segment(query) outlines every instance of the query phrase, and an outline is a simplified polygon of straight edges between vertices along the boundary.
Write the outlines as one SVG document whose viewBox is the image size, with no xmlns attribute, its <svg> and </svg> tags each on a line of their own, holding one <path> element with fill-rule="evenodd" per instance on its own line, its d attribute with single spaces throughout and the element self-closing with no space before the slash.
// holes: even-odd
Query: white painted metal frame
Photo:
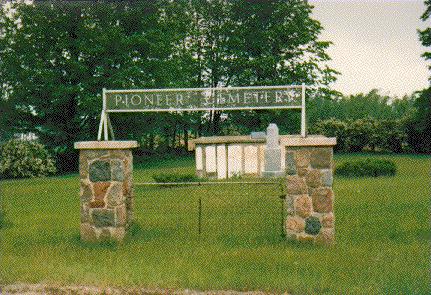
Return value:
<svg viewBox="0 0 431 295">
<path fill-rule="evenodd" d="M 107 90 L 103 87 L 102 97 L 103 101 L 103 105 L 101 115 L 101 119 L 99 124 L 98 135 L 97 140 L 100 141 L 102 136 L 102 128 L 103 130 L 104 140 L 107 141 L 109 140 L 108 132 L 108 130 L 112 141 L 113 140 L 115 140 L 115 137 L 111 122 L 106 107 L 106 94 Z"/>
<path fill-rule="evenodd" d="M 306 138 L 306 129 L 305 92 L 307 87 L 304 83 L 301 85 L 267 86 L 230 87 L 204 88 L 178 88 L 156 89 L 133 89 L 121 90 L 117 89 L 113 90 L 108 90 L 104 88 L 102 93 L 103 105 L 99 127 L 97 140 L 100 141 L 102 137 L 102 128 L 105 142 L 109 140 L 108 131 L 112 140 L 115 140 L 114 133 L 109 117 L 109 113 L 132 112 L 166 112 L 189 111 L 211 111 L 234 110 L 245 110 L 268 109 L 301 109 L 301 136 Z M 199 91 L 208 90 L 212 91 L 217 90 L 230 90 L 275 89 L 296 89 L 301 88 L 301 106 L 265 106 L 243 107 L 220 107 L 198 108 L 180 108 L 158 109 L 142 109 L 120 110 L 108 110 L 106 106 L 106 93 L 121 93 L 144 92 L 152 92 L 156 91 L 160 92 L 187 91 Z"/>
</svg>

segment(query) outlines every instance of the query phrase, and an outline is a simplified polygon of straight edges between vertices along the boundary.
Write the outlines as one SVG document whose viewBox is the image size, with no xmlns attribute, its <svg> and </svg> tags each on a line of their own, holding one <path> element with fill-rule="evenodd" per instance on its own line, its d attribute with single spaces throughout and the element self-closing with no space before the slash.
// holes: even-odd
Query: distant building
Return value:
<svg viewBox="0 0 431 295">
<path fill-rule="evenodd" d="M 35 133 L 31 132 L 27 132 L 29 133 L 15 133 L 13 137 L 16 139 L 24 140 L 31 141 L 29 140 L 34 140 L 38 139 L 38 138 Z"/>
</svg>

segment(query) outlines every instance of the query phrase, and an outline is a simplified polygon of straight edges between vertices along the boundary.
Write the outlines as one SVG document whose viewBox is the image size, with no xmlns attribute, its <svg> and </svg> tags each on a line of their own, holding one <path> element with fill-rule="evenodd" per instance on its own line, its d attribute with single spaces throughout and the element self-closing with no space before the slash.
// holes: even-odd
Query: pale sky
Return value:
<svg viewBox="0 0 431 295">
<path fill-rule="evenodd" d="M 417 29 L 421 29 L 431 26 L 430 18 L 426 23 L 419 19 L 425 10 L 425 6 L 422 0 L 389 1 L 381 0 L 308 0 L 314 6 L 313 17 L 321 22 L 324 29 L 320 38 L 334 43 L 327 51 L 332 59 L 328 65 L 342 73 L 333 87 L 345 94 L 365 93 L 374 88 L 380 89 L 382 94 L 401 96 L 420 90 L 429 86 L 428 78 L 431 74 L 424 59 L 421 55 L 424 51 L 430 51 L 431 49 L 423 47 L 418 38 Z"/>
</svg>

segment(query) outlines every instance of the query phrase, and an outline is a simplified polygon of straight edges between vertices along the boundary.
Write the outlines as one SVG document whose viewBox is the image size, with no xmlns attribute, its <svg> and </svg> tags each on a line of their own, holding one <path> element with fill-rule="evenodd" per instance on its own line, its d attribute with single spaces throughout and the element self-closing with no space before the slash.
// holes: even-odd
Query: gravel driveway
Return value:
<svg viewBox="0 0 431 295">
<path fill-rule="evenodd" d="M 113 295 L 126 294 L 130 295 L 134 294 L 151 295 L 165 294 L 180 295 L 207 295 L 214 294 L 237 295 L 258 295 L 277 294 L 279 293 L 274 293 L 255 291 L 241 292 L 228 290 L 224 291 L 221 290 L 211 291 L 181 290 L 159 289 L 135 288 L 118 288 L 86 286 L 61 286 L 37 284 L 16 284 L 12 285 L 0 286 L 0 294 L 41 295 L 49 294 L 62 295 L 97 295 L 101 294 L 106 295 Z M 287 295 L 289 293 L 282 293 Z"/>
</svg>

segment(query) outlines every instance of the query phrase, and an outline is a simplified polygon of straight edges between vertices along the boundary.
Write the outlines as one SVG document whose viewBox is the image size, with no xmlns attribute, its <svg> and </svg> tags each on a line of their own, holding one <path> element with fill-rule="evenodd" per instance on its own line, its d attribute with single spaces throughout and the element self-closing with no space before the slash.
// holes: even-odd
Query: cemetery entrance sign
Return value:
<svg viewBox="0 0 431 295">
<path fill-rule="evenodd" d="M 267 140 L 262 139 L 250 141 L 251 136 L 242 136 L 245 140 L 230 141 L 225 138 L 221 141 L 214 141 L 214 137 L 202 137 L 201 146 L 196 146 L 196 155 L 201 157 L 199 164 L 204 176 L 216 176 L 240 174 L 263 173 L 270 177 L 283 177 L 286 181 L 269 183 L 283 184 L 283 194 L 280 198 L 283 209 L 282 213 L 284 233 L 287 239 L 302 242 L 333 244 L 335 237 L 333 204 L 334 196 L 332 188 L 333 178 L 333 147 L 336 143 L 336 139 L 317 135 L 306 137 L 305 102 L 306 85 L 213 88 L 125 90 L 103 90 L 103 105 L 98 133 L 98 141 L 75 142 L 75 148 L 80 150 L 79 164 L 80 170 L 81 219 L 80 234 L 84 241 L 94 242 L 112 239 L 122 241 L 133 220 L 134 197 L 133 182 L 133 158 L 131 149 L 138 147 L 137 141 L 115 141 L 114 134 L 109 117 L 110 113 L 134 112 L 221 111 L 271 109 L 296 109 L 301 111 L 301 136 L 287 136 L 279 140 L 276 127 L 271 125 L 267 132 Z M 245 183 L 240 181 L 228 182 L 213 182 L 209 181 L 205 184 L 218 185 Z M 161 183 L 141 183 L 138 185 L 161 185 Z M 250 161 L 246 158 L 256 158 L 256 162 Z M 199 213 L 198 224 L 200 225 L 201 213 Z M 268 182 L 253 182 L 260 185 Z M 201 212 L 201 201 L 199 201 L 199 212 Z M 193 184 L 200 186 L 200 181 Z M 258 149 L 256 142 L 261 145 Z"/>
<path fill-rule="evenodd" d="M 111 90 L 103 89 L 103 106 L 98 133 L 98 140 L 101 141 L 103 129 L 104 141 L 108 140 L 108 130 L 113 140 L 114 136 L 108 113 L 128 112 L 162 112 L 185 111 L 212 111 L 235 110 L 280 109 L 297 109 L 301 110 L 301 136 L 306 137 L 305 100 L 305 95 L 306 85 L 270 86 L 232 87 L 208 88 L 155 89 L 145 89 Z"/>
</svg>

